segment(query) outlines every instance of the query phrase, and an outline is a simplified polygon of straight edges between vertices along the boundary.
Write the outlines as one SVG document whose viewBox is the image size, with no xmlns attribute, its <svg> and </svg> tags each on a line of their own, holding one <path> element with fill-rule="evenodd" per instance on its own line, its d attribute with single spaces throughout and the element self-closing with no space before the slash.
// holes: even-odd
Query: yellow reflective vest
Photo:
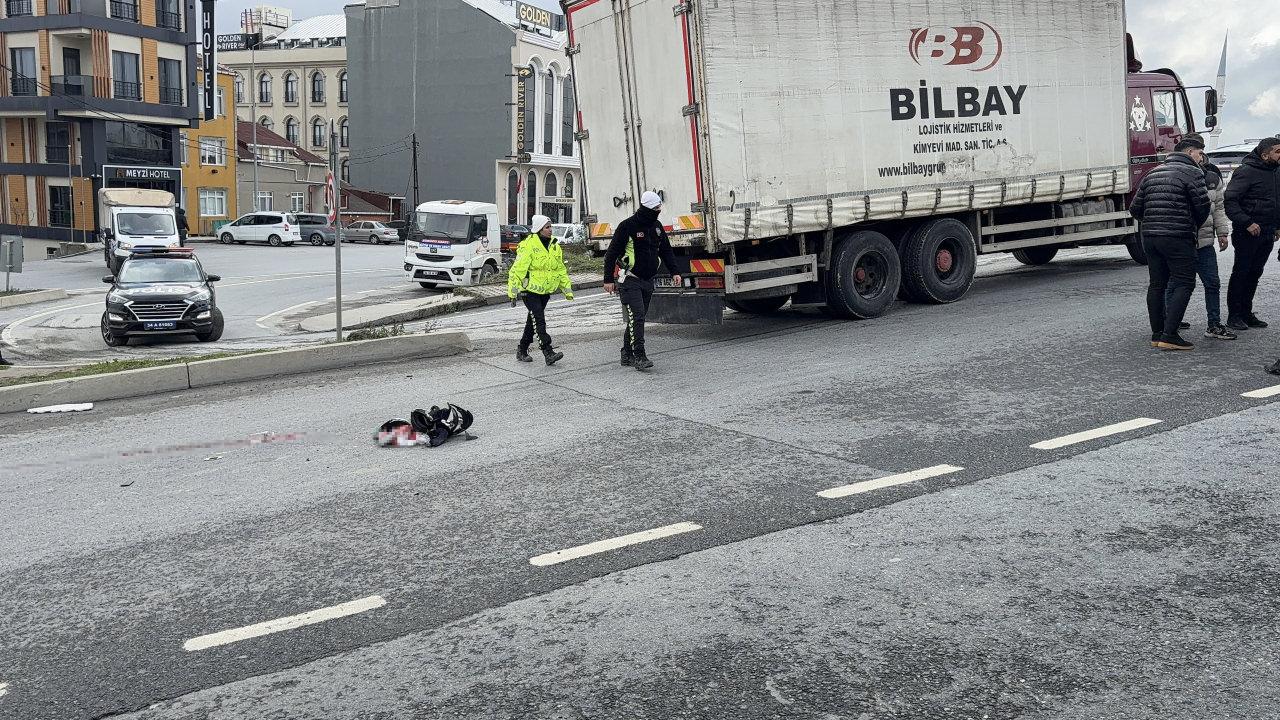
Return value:
<svg viewBox="0 0 1280 720">
<path fill-rule="evenodd" d="M 564 261 L 562 247 L 555 241 L 544 247 L 542 240 L 537 234 L 531 234 L 518 245 L 515 262 L 509 272 L 508 287 L 508 297 L 514 299 L 521 290 L 536 294 L 549 295 L 562 291 L 567 299 L 572 299 L 573 295 L 570 278 Z"/>
</svg>

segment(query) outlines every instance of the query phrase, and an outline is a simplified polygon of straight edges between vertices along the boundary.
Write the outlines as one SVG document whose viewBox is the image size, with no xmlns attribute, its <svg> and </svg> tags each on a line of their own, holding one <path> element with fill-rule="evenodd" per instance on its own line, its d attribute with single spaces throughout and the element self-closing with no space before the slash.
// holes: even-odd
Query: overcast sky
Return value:
<svg viewBox="0 0 1280 720">
<path fill-rule="evenodd" d="M 1222 115 L 1224 144 L 1280 133 L 1280 19 L 1275 0 L 1128 0 L 1128 28 L 1134 34 L 1139 56 L 1147 68 L 1170 67 L 1177 71 L 1188 85 L 1208 85 L 1214 83 L 1224 35 L 1231 29 L 1228 68 L 1227 104 Z M 346 0 L 276 0 L 272 5 L 295 8 L 296 19 L 330 13 L 341 13 Z M 219 32 L 236 32 L 241 10 L 260 3 L 243 0 L 219 0 Z M 1202 91 L 1193 91 L 1193 111 L 1203 113 Z M 403 0 L 425 2 L 432 0 Z"/>
</svg>

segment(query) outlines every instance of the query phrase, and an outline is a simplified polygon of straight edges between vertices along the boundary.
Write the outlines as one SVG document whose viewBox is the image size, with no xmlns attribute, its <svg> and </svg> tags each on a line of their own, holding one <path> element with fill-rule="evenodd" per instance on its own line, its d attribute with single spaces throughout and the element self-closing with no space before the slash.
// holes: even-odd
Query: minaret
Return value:
<svg viewBox="0 0 1280 720">
<path fill-rule="evenodd" d="M 1219 112 L 1219 116 L 1221 116 L 1221 110 L 1226 104 L 1227 51 L 1228 49 L 1229 32 L 1224 38 L 1224 42 L 1216 82 L 1216 88 L 1218 96 Z M 1212 141 L 1211 148 L 1216 149 L 1219 145 L 1222 132 L 1222 125 L 1220 121 L 1218 126 L 1213 129 L 1210 134 Z"/>
</svg>

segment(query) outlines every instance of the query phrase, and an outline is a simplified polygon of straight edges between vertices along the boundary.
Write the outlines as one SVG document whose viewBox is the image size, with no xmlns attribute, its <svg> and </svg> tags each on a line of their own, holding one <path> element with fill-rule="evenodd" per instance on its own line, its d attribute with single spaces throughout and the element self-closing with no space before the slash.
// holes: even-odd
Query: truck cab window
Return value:
<svg viewBox="0 0 1280 720">
<path fill-rule="evenodd" d="M 1152 94 L 1156 127 L 1177 129 L 1181 133 L 1186 133 L 1188 129 L 1186 118 L 1180 108 L 1177 94 L 1171 91 L 1157 91 Z"/>
<path fill-rule="evenodd" d="M 481 216 L 472 218 L 471 225 L 471 232 L 470 236 L 472 241 L 484 240 L 487 235 L 488 224 L 487 217 Z"/>
</svg>

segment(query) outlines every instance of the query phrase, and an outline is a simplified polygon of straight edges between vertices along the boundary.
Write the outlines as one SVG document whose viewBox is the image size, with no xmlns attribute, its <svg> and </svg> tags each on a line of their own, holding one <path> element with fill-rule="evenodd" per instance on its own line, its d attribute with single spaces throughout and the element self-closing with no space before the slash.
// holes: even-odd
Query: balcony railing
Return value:
<svg viewBox="0 0 1280 720">
<path fill-rule="evenodd" d="M 110 0 L 110 13 L 113 18 L 135 22 L 139 21 L 139 13 L 137 3 L 126 0 Z"/>
<path fill-rule="evenodd" d="M 66 75 L 51 77 L 51 84 L 53 95 L 82 96 L 94 96 L 93 76 L 84 75 Z"/>
<path fill-rule="evenodd" d="M 68 210 L 51 209 L 49 212 L 49 223 L 51 227 L 70 228 L 72 223 L 72 213 Z"/>
<path fill-rule="evenodd" d="M 157 9 L 157 26 L 161 28 L 180 31 L 182 28 L 182 16 L 178 13 Z"/>
<path fill-rule="evenodd" d="M 70 161 L 70 149 L 65 146 L 46 146 L 46 163 L 65 164 Z"/>
<path fill-rule="evenodd" d="M 162 87 L 159 90 L 160 102 L 167 105 L 183 105 L 183 92 L 182 88 Z"/>
<path fill-rule="evenodd" d="M 116 80 L 113 84 L 114 90 L 113 94 L 116 99 L 129 100 L 141 100 L 141 87 L 139 83 Z"/>
<path fill-rule="evenodd" d="M 81 12 L 81 0 L 48 0 L 48 13 L 51 15 L 60 15 L 77 14 Z"/>
<path fill-rule="evenodd" d="M 5 4 L 7 17 L 29 16 L 33 15 L 33 0 L 6 0 Z"/>
<path fill-rule="evenodd" d="M 37 80 L 32 78 L 18 76 L 11 79 L 11 92 L 12 96 L 36 96 L 38 87 Z"/>
</svg>

